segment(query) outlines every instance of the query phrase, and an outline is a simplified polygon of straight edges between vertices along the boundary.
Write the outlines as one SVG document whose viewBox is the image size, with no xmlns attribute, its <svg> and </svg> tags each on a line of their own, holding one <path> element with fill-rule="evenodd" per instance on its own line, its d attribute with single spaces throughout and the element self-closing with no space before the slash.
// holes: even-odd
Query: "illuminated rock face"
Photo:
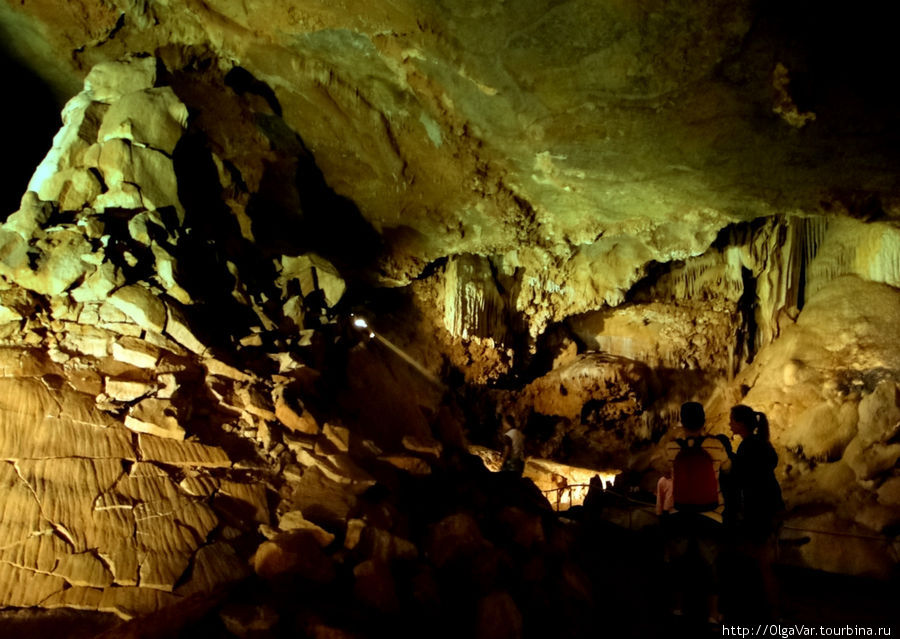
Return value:
<svg viewBox="0 0 900 639">
<path fill-rule="evenodd" d="M 378 461 L 408 476 L 427 477 L 435 460 L 428 432 L 461 444 L 460 418 L 439 407 L 442 389 L 394 362 L 378 342 L 344 352 L 325 317 L 353 288 L 402 287 L 405 305 L 377 327 L 435 374 L 454 368 L 475 389 L 500 380 L 503 391 L 485 391 L 490 408 L 512 412 L 531 425 L 534 452 L 564 462 L 626 471 L 650 487 L 681 401 L 703 400 L 712 430 L 726 433 L 729 406 L 742 402 L 769 414 L 792 526 L 813 536 L 790 557 L 799 564 L 856 574 L 885 574 L 898 561 L 893 545 L 900 522 L 898 429 L 900 242 L 897 205 L 897 119 L 878 104 L 876 47 L 856 47 L 842 59 L 804 30 L 797 37 L 808 49 L 789 47 L 798 15 L 753 14 L 746 3 L 530 3 L 527 10 L 465 2 L 405 3 L 226 2 L 94 3 L 0 4 L 0 19 L 9 41 L 67 100 L 62 129 L 0 233 L 0 323 L 5 347 L 3 397 L 48 403 L 47 386 L 85 414 L 45 436 L 46 412 L 3 413 L 6 503 L 23 505 L 0 529 L 10 544 L 0 572 L 0 605 L 84 607 L 129 616 L 158 609 L 242 576 L 248 564 L 266 579 L 297 572 L 324 583 L 333 578 L 330 529 L 411 556 L 407 539 L 355 518 L 359 495 L 378 482 L 370 470 Z M 354 571 L 361 599 L 391 607 L 374 596 L 390 579 L 365 556 Z M 499 618 L 483 622 L 518 627 L 517 609 L 498 595 Z M 233 550 L 260 533 L 268 538 L 251 561 Z M 834 553 L 835 534 L 877 538 Z M 334 390 L 330 367 L 352 370 L 348 387 Z M 116 531 L 141 528 L 155 541 L 116 539 Z M 26 437 L 12 427 L 27 417 L 40 437 Z M 70 480 L 82 488 L 63 500 L 57 484 Z M 316 405 L 323 388 L 337 393 L 335 405 Z"/>
<path fill-rule="evenodd" d="M 196 63 L 203 51 L 217 56 L 208 64 L 241 67 L 266 89 L 251 99 L 273 106 L 313 154 L 331 188 L 352 200 L 387 244 L 378 271 L 385 282 L 406 282 L 436 258 L 461 253 L 491 255 L 509 270 L 524 270 L 516 305 L 537 335 L 549 321 L 620 302 L 650 265 L 702 254 L 726 224 L 774 214 L 840 212 L 895 215 L 896 121 L 876 102 L 890 56 L 879 57 L 880 16 L 819 12 L 813 29 L 800 9 L 774 7 L 763 10 L 748 2 L 655 2 L 637 7 L 617 2 L 531 2 L 528 7 L 485 7 L 463 0 L 424 4 L 413 2 L 331 4 L 312 1 L 109 3 L 86 1 L 60 7 L 49 1 L 2 5 L 2 16 L 12 48 L 65 95 L 76 93 L 80 78 L 98 62 L 131 53 L 160 54 L 170 69 Z M 245 96 L 258 93 L 252 82 L 234 86 Z M 245 184 L 255 179 L 239 166 Z M 847 43 L 837 53 L 831 40 Z"/>
</svg>

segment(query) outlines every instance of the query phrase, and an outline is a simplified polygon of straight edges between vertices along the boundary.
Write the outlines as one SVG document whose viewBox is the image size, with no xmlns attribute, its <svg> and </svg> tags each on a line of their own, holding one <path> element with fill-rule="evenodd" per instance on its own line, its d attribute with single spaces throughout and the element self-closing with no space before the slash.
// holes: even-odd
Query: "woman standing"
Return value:
<svg viewBox="0 0 900 639">
<path fill-rule="evenodd" d="M 730 425 L 733 435 L 741 438 L 737 451 L 731 454 L 731 468 L 727 475 L 722 477 L 722 487 L 725 500 L 724 523 L 734 543 L 734 564 L 729 572 L 745 573 L 750 579 L 736 580 L 745 590 L 737 596 L 743 616 L 770 617 L 774 615 L 775 585 L 771 565 L 777 540 L 777 533 L 784 507 L 781 490 L 774 472 L 779 459 L 769 439 L 769 424 L 765 415 L 744 405 L 736 405 L 730 411 Z"/>
</svg>

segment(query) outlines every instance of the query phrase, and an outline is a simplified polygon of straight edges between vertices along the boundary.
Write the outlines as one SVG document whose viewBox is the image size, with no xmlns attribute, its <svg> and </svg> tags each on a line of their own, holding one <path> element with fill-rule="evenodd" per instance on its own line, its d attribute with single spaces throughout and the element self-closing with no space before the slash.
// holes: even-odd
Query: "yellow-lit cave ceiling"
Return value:
<svg viewBox="0 0 900 639">
<path fill-rule="evenodd" d="M 728 433 L 728 409 L 741 402 L 768 414 L 787 509 L 779 560 L 783 566 L 893 582 L 900 528 L 900 119 L 893 99 L 890 20 L 877 2 L 840 11 L 811 3 L 536 0 L 530 2 L 227 0 L 0 1 L 11 167 L 3 183 L 0 252 L 0 604 L 0 628 L 69 627 L 70 636 L 176 636 L 179 631 L 244 636 L 377 636 L 428 627 L 451 636 L 535 636 L 564 628 L 573 636 L 589 636 L 600 622 L 648 637 L 666 626 L 663 601 L 641 616 L 647 578 L 633 570 L 656 520 L 638 502 L 652 496 L 684 400 L 704 403 L 711 433 Z M 635 499 L 606 518 L 632 535 L 585 542 L 597 518 L 559 520 L 552 507 L 582 500 L 597 472 Z M 504 414 L 526 433 L 530 487 L 495 474 Z"/>
</svg>

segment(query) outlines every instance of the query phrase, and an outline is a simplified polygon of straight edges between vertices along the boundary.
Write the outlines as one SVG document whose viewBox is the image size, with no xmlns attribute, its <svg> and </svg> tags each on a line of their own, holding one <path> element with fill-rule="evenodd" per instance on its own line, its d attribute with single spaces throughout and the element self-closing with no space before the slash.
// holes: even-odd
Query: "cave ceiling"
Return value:
<svg viewBox="0 0 900 639">
<path fill-rule="evenodd" d="M 265 86 L 287 125 L 299 135 L 333 190 L 352 201 L 388 247 L 377 269 L 382 284 L 406 284 L 437 258 L 468 252 L 497 258 L 505 270 L 525 269 L 539 298 L 559 289 L 573 259 L 589 270 L 607 269 L 607 277 L 593 283 L 592 301 L 564 300 L 556 317 L 619 301 L 652 263 L 679 260 L 704 252 L 726 225 L 765 216 L 835 214 L 897 220 L 897 116 L 887 99 L 891 60 L 886 22 L 874 3 L 864 3 L 850 15 L 810 3 L 535 0 L 525 3 L 482 3 L 469 0 L 334 2 L 255 0 L 78 1 L 8 0 L 0 5 L 0 24 L 7 53 L 43 79 L 61 103 L 79 91 L 85 74 L 98 62 L 143 54 L 157 55 L 168 67 L 186 67 L 205 55 L 223 68 L 240 67 Z"/>
<path fill-rule="evenodd" d="M 16 167 L 1 181 L 5 212 L 0 224 L 0 463 L 0 503 L 23 514 L 0 520 L 0 605 L 87 608 L 131 618 L 243 574 L 248 558 L 220 551 L 266 535 L 276 556 L 278 532 L 258 525 L 313 531 L 316 549 L 359 533 L 359 496 L 389 471 L 425 476 L 464 446 L 494 468 L 503 414 L 528 432 L 532 477 L 546 493 L 602 472 L 654 490 L 682 400 L 703 401 L 712 432 L 727 433 L 729 407 L 740 401 L 768 414 L 791 524 L 819 535 L 791 550 L 798 564 L 857 575 L 896 574 L 900 497 L 900 123 L 892 97 L 895 55 L 888 11 L 872 1 L 839 11 L 808 2 L 575 0 L 482 3 L 471 0 L 242 0 L 6 0 L 0 3 L 0 54 L 10 73 L 5 103 Z M 50 481 L 81 486 L 77 494 L 33 489 Z M 276 561 L 260 551 L 253 570 L 266 579 Z M 369 319 L 362 333 L 351 327 L 349 310 Z M 122 530 L 138 530 L 152 541 L 119 539 Z M 50 531 L 78 531 L 63 545 Z M 14 584 L 40 576 L 25 595 Z M 410 548 L 378 536 L 400 555 Z M 244 502 L 240 518 L 226 506 Z"/>
</svg>

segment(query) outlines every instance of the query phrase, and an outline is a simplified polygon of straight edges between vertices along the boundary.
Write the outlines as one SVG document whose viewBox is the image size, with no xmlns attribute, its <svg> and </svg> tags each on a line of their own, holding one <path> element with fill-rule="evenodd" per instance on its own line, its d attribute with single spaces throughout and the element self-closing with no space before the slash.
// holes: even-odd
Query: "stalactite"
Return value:
<svg viewBox="0 0 900 639">
<path fill-rule="evenodd" d="M 499 343 L 505 343 L 507 336 L 507 307 L 499 291 L 488 261 L 483 256 L 463 255 L 451 259 L 448 263 L 446 274 L 444 320 L 445 326 L 452 335 L 464 338 L 476 337 L 493 339 Z"/>
</svg>

